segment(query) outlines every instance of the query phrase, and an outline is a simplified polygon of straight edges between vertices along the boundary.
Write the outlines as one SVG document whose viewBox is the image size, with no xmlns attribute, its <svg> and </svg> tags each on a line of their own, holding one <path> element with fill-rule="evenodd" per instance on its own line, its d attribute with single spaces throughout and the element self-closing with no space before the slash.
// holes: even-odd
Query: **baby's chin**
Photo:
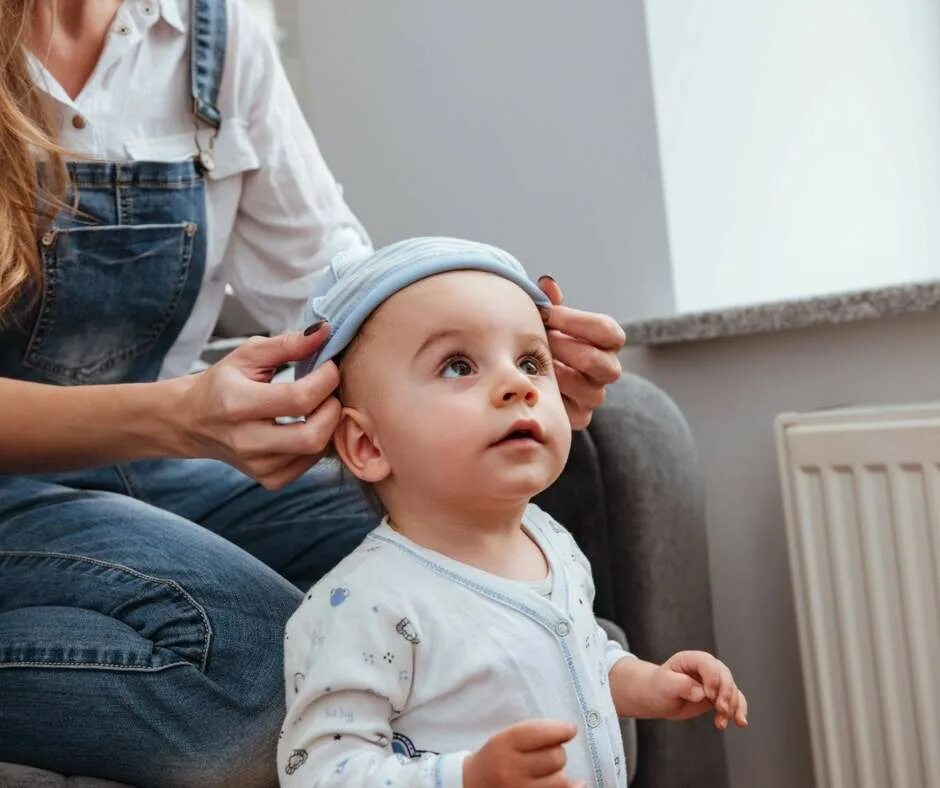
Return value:
<svg viewBox="0 0 940 788">
<path fill-rule="evenodd" d="M 480 505 L 491 504 L 496 506 L 526 503 L 551 485 L 561 474 L 549 474 L 542 470 L 516 468 L 511 474 L 485 475 L 479 484 L 472 490 L 464 490 L 464 496 L 471 497 Z"/>
</svg>

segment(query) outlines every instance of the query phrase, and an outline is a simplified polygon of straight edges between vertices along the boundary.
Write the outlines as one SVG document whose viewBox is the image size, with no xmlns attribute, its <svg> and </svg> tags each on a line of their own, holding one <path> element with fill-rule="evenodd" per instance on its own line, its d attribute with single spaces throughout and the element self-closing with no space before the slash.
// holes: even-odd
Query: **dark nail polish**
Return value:
<svg viewBox="0 0 940 788">
<path fill-rule="evenodd" d="M 303 332 L 305 336 L 309 336 L 316 332 L 323 324 L 325 321 L 321 320 L 312 324 L 306 328 Z"/>
<path fill-rule="evenodd" d="M 557 281 L 552 275 L 548 274 L 543 274 L 538 277 L 539 281 L 541 281 L 541 279 L 546 279 L 546 278 L 557 284 Z"/>
</svg>

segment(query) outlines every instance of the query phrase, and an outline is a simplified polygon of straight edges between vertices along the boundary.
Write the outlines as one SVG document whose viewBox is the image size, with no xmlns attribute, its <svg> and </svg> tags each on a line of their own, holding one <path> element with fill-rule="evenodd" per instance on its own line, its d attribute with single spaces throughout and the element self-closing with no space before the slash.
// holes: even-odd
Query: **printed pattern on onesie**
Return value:
<svg viewBox="0 0 940 788">
<path fill-rule="evenodd" d="M 454 783 L 441 777 L 445 769 L 453 775 L 462 770 L 462 753 L 455 758 L 422 749 L 420 743 L 392 730 L 390 721 L 403 712 L 411 692 L 416 649 L 421 645 L 421 634 L 413 621 L 382 598 L 380 583 L 355 581 L 368 573 L 356 573 L 355 567 L 384 546 L 366 543 L 343 565 L 345 578 L 334 570 L 312 589 L 289 622 L 285 635 L 285 669 L 287 713 L 278 748 L 278 769 L 281 785 L 303 784 L 352 785 L 368 779 L 378 785 L 442 785 Z M 441 763 L 448 757 L 455 763 Z"/>
</svg>

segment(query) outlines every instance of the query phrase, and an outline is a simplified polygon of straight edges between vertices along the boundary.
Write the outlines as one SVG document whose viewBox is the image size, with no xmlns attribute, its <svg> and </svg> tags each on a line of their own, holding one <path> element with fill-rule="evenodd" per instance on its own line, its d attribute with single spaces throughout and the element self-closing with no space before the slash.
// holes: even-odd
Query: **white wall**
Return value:
<svg viewBox="0 0 940 788">
<path fill-rule="evenodd" d="M 728 758 L 733 788 L 812 788 L 810 747 L 773 429 L 773 416 L 784 411 L 817 409 L 836 405 L 940 401 L 940 368 L 936 360 L 940 342 L 940 312 L 858 323 L 626 351 L 621 355 L 625 368 L 652 380 L 672 396 L 689 421 L 698 448 L 705 479 L 709 557 L 717 641 L 722 659 L 731 666 L 749 701 L 749 729 L 727 733 Z"/>
<path fill-rule="evenodd" d="M 346 190 L 346 197 L 379 245 L 413 234 L 453 234 L 491 241 L 516 253 L 532 274 L 552 273 L 561 284 L 570 303 L 610 313 L 623 320 L 674 311 L 641 0 L 600 0 L 586 5 L 559 0 L 480 0 L 471 4 L 424 0 L 279 2 L 278 19 L 286 34 L 283 50 L 296 89 L 328 161 Z"/>
<path fill-rule="evenodd" d="M 783 2 L 742 0 L 647 0 L 646 10 L 677 308 L 686 311 L 940 277 L 940 40 L 940 5 L 934 0 L 794 0 Z"/>
</svg>

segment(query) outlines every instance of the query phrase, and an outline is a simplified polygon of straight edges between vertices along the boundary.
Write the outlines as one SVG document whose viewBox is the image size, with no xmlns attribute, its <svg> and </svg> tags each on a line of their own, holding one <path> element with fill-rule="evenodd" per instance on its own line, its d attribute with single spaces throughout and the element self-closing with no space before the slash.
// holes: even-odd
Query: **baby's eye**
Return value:
<svg viewBox="0 0 940 788">
<path fill-rule="evenodd" d="M 445 378 L 463 377 L 472 374 L 473 369 L 468 360 L 462 357 L 454 357 L 446 361 L 441 370 L 441 376 Z"/>
<path fill-rule="evenodd" d="M 541 371 L 537 361 L 530 357 L 525 357 L 519 361 L 519 368 L 528 375 L 538 375 Z"/>
<path fill-rule="evenodd" d="M 544 373 L 547 362 L 544 358 L 538 355 L 525 355 L 518 362 L 518 367 L 526 374 L 532 376 L 536 376 Z"/>
</svg>

